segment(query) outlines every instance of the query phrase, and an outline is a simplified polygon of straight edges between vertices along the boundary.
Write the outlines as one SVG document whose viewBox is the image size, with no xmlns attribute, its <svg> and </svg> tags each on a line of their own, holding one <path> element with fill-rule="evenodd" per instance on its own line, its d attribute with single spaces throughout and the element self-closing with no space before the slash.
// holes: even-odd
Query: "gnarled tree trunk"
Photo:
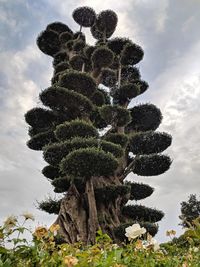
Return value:
<svg viewBox="0 0 200 267">
<path fill-rule="evenodd" d="M 124 203 L 128 200 L 129 195 L 125 201 L 124 198 L 120 196 L 114 200 L 108 203 L 103 202 L 96 202 L 94 189 L 101 188 L 112 185 L 122 185 L 118 178 L 119 177 L 112 177 L 91 177 L 86 180 L 85 191 L 83 194 L 79 193 L 75 185 L 73 183 L 70 187 L 66 195 L 62 200 L 60 210 L 58 217 L 55 222 L 56 225 L 57 223 L 60 227 L 59 233 L 63 238 L 66 243 L 72 243 L 76 242 L 80 240 L 86 244 L 94 244 L 97 230 L 100 229 L 104 232 L 108 233 L 114 240 L 115 238 L 113 228 L 120 226 L 120 209 Z"/>
</svg>

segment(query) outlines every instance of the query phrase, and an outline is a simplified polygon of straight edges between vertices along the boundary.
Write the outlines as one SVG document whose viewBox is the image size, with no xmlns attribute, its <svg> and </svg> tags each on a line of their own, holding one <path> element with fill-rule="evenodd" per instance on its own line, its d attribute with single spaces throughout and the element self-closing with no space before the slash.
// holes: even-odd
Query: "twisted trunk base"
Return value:
<svg viewBox="0 0 200 267">
<path fill-rule="evenodd" d="M 114 228 L 120 226 L 120 209 L 122 204 L 124 200 L 120 196 L 114 200 L 108 203 L 96 203 L 94 191 L 94 188 L 99 188 L 111 185 L 121 185 L 120 181 L 115 177 L 96 177 L 98 178 L 93 177 L 86 180 L 85 192 L 80 194 L 74 184 L 71 185 L 66 195 L 62 200 L 59 214 L 55 224 L 59 224 L 60 228 L 59 233 L 62 237 L 66 243 L 73 243 L 81 241 L 85 244 L 94 244 L 97 230 L 100 229 L 105 233 L 106 233 L 115 241 Z"/>
</svg>

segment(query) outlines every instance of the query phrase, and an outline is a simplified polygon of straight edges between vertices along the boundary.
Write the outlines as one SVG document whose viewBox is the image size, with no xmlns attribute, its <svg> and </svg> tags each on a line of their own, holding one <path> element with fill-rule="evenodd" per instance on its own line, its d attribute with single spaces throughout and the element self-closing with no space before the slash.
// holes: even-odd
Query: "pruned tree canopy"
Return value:
<svg viewBox="0 0 200 267">
<path fill-rule="evenodd" d="M 147 91 L 149 85 L 141 76 L 138 64 L 144 57 L 144 52 L 142 48 L 127 37 L 122 36 L 110 38 L 116 30 L 118 19 L 117 14 L 112 10 L 103 10 L 98 13 L 90 7 L 84 6 L 75 9 L 71 15 L 76 23 L 73 29 L 61 22 L 52 22 L 40 33 L 37 39 L 38 48 L 46 55 L 52 56 L 53 75 L 50 86 L 39 93 L 40 104 L 44 104 L 45 108 L 39 106 L 31 109 L 25 115 L 25 120 L 29 126 L 28 132 L 31 139 L 26 143 L 31 150 L 42 150 L 44 160 L 49 164 L 42 169 L 42 173 L 50 182 L 54 193 L 62 194 L 62 198 L 56 199 L 49 198 L 39 203 L 39 209 L 58 215 L 55 224 L 59 224 L 60 228 L 59 233 L 66 243 L 82 242 L 88 244 L 95 242 L 96 231 L 100 228 L 117 242 L 125 241 L 124 228 L 136 222 L 145 228 L 153 236 L 159 231 L 156 223 L 163 218 L 164 214 L 160 211 L 140 205 L 126 205 L 129 200 L 137 201 L 148 197 L 154 192 L 154 188 L 145 184 L 134 182 L 134 176 L 133 181 L 126 183 L 125 179 L 131 171 L 134 175 L 147 176 L 152 176 L 161 174 L 168 170 L 172 162 L 170 157 L 161 153 L 171 145 L 172 136 L 163 132 L 155 132 L 162 120 L 161 110 L 151 103 L 135 104 L 134 100 L 139 96 Z M 92 45 L 88 43 L 87 36 L 88 31 L 96 40 Z M 84 30 L 89 27 L 89 31 Z"/>
</svg>

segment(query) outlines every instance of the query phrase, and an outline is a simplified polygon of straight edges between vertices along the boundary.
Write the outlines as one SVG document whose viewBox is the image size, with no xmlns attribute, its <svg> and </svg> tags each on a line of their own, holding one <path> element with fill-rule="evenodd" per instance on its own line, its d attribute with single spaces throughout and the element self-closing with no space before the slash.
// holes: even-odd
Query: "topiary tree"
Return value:
<svg viewBox="0 0 200 267">
<path fill-rule="evenodd" d="M 27 143 L 28 147 L 34 150 L 42 150 L 44 159 L 48 164 L 41 172 L 49 179 L 56 193 L 64 193 L 63 198 L 56 201 L 49 198 L 39 204 L 39 208 L 50 213 L 59 214 L 55 223 L 60 225 L 60 234 L 65 242 L 72 243 L 80 240 L 87 243 L 94 243 L 96 231 L 100 228 L 117 241 L 125 238 L 123 232 L 125 227 L 137 221 L 154 236 L 158 229 L 157 223 L 164 216 L 163 212 L 140 205 L 125 205 L 130 200 L 141 200 L 151 195 L 155 189 L 145 184 L 124 181 L 130 172 L 140 176 L 152 176 L 161 174 L 169 169 L 171 162 L 169 156 L 161 154 L 171 143 L 171 136 L 165 133 L 155 132 L 162 120 L 161 111 L 152 104 L 142 104 L 128 108 L 131 100 L 144 93 L 149 85 L 141 79 L 139 70 L 135 65 L 143 59 L 143 49 L 126 38 L 110 38 L 117 26 L 117 16 L 112 10 L 106 10 L 96 14 L 94 10 L 88 7 L 79 7 L 73 13 L 73 17 L 80 27 L 79 32 L 74 32 L 66 25 L 60 22 L 53 22 L 40 34 L 37 40 L 37 44 L 41 51 L 48 55 L 53 57 L 54 72 L 50 87 L 42 91 L 39 96 L 41 102 L 46 108 L 37 107 L 30 110 L 25 114 L 25 120 L 30 125 L 29 134 L 31 138 Z M 97 40 L 94 46 L 87 44 L 85 36 L 82 31 L 82 27 L 90 27 L 92 36 Z"/>
<path fill-rule="evenodd" d="M 196 225 L 192 222 L 196 219 L 200 217 L 200 200 L 198 200 L 196 195 L 195 194 L 191 194 L 189 197 L 188 201 L 185 201 L 181 202 L 181 214 L 179 217 L 181 220 L 180 226 L 181 225 L 184 227 L 189 227 L 190 225 L 194 226 Z"/>
</svg>

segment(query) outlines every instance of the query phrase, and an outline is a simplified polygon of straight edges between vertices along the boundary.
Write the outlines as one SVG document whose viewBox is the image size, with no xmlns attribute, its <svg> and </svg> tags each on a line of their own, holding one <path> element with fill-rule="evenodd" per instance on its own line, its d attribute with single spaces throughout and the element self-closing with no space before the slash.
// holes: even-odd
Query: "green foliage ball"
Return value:
<svg viewBox="0 0 200 267">
<path fill-rule="evenodd" d="M 159 153 L 163 151 L 168 147 L 171 145 L 172 139 L 171 135 L 170 135 L 166 133 L 163 133 L 151 131 L 149 132 L 140 132 L 131 136 L 129 142 L 129 151 L 136 155 L 137 154 L 148 154 Z"/>
<path fill-rule="evenodd" d="M 80 53 L 81 53 L 85 46 L 86 45 L 84 41 L 83 40 L 79 40 L 75 42 L 74 41 L 73 49 L 75 52 Z"/>
<path fill-rule="evenodd" d="M 48 55 L 53 56 L 58 52 L 59 52 L 60 48 L 60 43 L 58 34 L 56 32 L 49 30 L 44 30 L 46 31 L 41 32 L 37 39 L 37 44 L 40 50 L 44 53 Z"/>
<path fill-rule="evenodd" d="M 61 22 L 54 22 L 49 24 L 48 24 L 46 29 L 49 30 L 51 30 L 58 33 L 59 34 L 64 33 L 62 32 L 67 32 L 71 34 L 73 34 L 72 30 L 65 24 Z"/>
<path fill-rule="evenodd" d="M 84 6 L 85 7 L 81 7 L 77 8 L 74 10 L 72 15 L 75 21 L 80 25 L 84 27 L 91 27 L 95 22 L 96 18 L 96 14 L 94 10 L 92 8 Z"/>
<path fill-rule="evenodd" d="M 92 65 L 93 63 L 93 68 L 102 68 L 110 66 L 112 64 L 114 56 L 112 51 L 106 47 L 98 47 L 93 53 L 91 57 Z"/>
<path fill-rule="evenodd" d="M 101 82 L 104 86 L 109 87 L 111 87 L 115 85 L 117 81 L 117 76 L 115 71 L 109 68 L 105 68 L 101 70 Z"/>
<path fill-rule="evenodd" d="M 71 179 L 70 178 L 65 176 L 66 177 L 60 177 L 53 180 L 51 184 L 57 189 L 58 189 L 59 193 L 61 193 L 66 192 L 69 188 L 71 183 Z"/>
<path fill-rule="evenodd" d="M 154 223 L 159 221 L 164 217 L 164 213 L 162 211 L 146 207 L 142 205 L 126 205 L 128 206 L 124 206 L 122 212 L 124 215 L 134 220 L 145 221 L 151 222 Z"/>
<path fill-rule="evenodd" d="M 97 89 L 93 95 L 92 94 L 91 100 L 96 106 L 100 107 L 105 104 L 105 100 L 106 102 L 104 94 L 100 89 Z"/>
<path fill-rule="evenodd" d="M 70 67 L 68 62 L 62 62 L 58 64 L 54 67 L 54 75 L 58 74 L 59 73 L 67 70 L 68 68 L 69 70 L 69 66 Z"/>
<path fill-rule="evenodd" d="M 69 59 L 67 52 L 64 51 L 60 51 L 54 55 L 53 65 L 54 67 L 55 68 L 59 63 L 64 62 L 68 63 Z"/>
<path fill-rule="evenodd" d="M 36 135 L 31 138 L 27 143 L 27 145 L 30 149 L 35 150 L 42 150 L 44 146 L 45 146 L 50 143 L 56 142 L 56 139 L 53 131 L 50 130 L 50 131 L 43 132 Z"/>
<path fill-rule="evenodd" d="M 116 133 L 109 133 L 105 135 L 104 138 L 105 140 L 113 143 L 118 144 L 122 147 L 124 148 L 124 146 L 125 148 L 128 142 L 128 136 L 124 134 Z"/>
<path fill-rule="evenodd" d="M 144 53 L 141 47 L 135 44 L 127 44 L 124 48 L 121 55 L 121 64 L 124 65 L 134 65 L 136 64 L 143 59 Z"/>
<path fill-rule="evenodd" d="M 25 121 L 31 126 L 37 128 L 44 128 L 52 126 L 55 122 L 56 121 L 56 117 L 53 111 L 47 110 L 48 109 L 38 108 L 39 107 L 29 110 L 25 115 Z"/>
<path fill-rule="evenodd" d="M 113 30 L 109 32 L 105 31 L 107 32 L 103 32 L 99 31 L 95 23 L 90 29 L 91 31 L 92 36 L 96 39 L 100 41 L 102 41 L 102 39 L 104 44 L 104 39 L 106 38 L 106 39 L 110 37 L 111 37 L 115 30 L 114 28 Z"/>
<path fill-rule="evenodd" d="M 104 105 L 99 109 L 100 113 L 100 114 L 105 121 L 109 124 L 113 124 L 118 127 L 122 127 L 126 125 L 130 122 L 131 116 L 130 118 L 130 114 L 128 110 L 119 106 Z"/>
<path fill-rule="evenodd" d="M 136 158 L 135 159 L 135 163 L 133 171 L 136 174 L 142 176 L 154 176 L 159 175 L 167 171 L 169 168 L 172 162 L 169 156 L 156 154 L 151 154 L 149 155 L 141 155 Z"/>
<path fill-rule="evenodd" d="M 73 36 L 72 34 L 67 31 L 64 32 L 63 32 L 59 35 L 59 39 L 62 45 L 63 44 L 64 44 L 71 40 L 72 40 Z"/>
<path fill-rule="evenodd" d="M 84 148 L 86 149 L 82 149 L 76 150 L 72 152 L 64 159 L 62 161 L 60 165 L 61 170 L 65 173 L 66 173 L 75 177 L 79 176 L 80 177 L 84 177 L 88 178 L 94 176 L 108 176 L 113 175 L 113 174 L 116 169 L 118 165 L 117 161 L 111 153 L 107 153 L 100 149 L 94 148 Z"/>
<path fill-rule="evenodd" d="M 162 120 L 162 115 L 160 109 L 158 109 L 155 105 L 151 104 L 141 104 L 139 105 L 134 107 L 130 109 L 129 110 L 131 114 L 131 118 L 132 118 L 130 123 L 127 127 L 127 131 L 145 131 L 156 130 L 160 124 Z"/>
<path fill-rule="evenodd" d="M 132 183 L 128 183 L 131 187 L 130 201 L 131 200 L 140 200 L 150 196 L 154 191 L 154 190 L 155 189 L 150 186 L 146 184 L 141 183 L 137 183 L 136 182 Z"/>
<path fill-rule="evenodd" d="M 54 110 L 61 111 L 69 111 L 73 109 L 74 107 L 78 111 L 79 111 L 80 115 L 87 114 L 89 114 L 93 109 L 93 105 L 89 99 L 81 94 L 75 92 L 62 87 L 54 86 L 53 86 L 46 89 L 40 93 L 40 99 L 44 105 L 49 107 Z"/>
<path fill-rule="evenodd" d="M 114 32 L 114 31 L 116 28 L 118 20 L 117 14 L 114 11 L 110 10 L 107 10 L 100 12 L 97 17 L 97 19 L 95 24 L 99 32 L 100 31 L 102 33 L 107 33 Z"/>
<path fill-rule="evenodd" d="M 131 66 L 123 66 L 121 72 L 121 81 L 122 83 L 133 82 L 139 80 L 141 76 L 138 68 Z"/>
<path fill-rule="evenodd" d="M 117 55 L 120 55 L 123 50 L 123 49 L 126 44 L 130 44 L 132 43 L 129 39 L 125 38 L 121 38 L 118 37 L 114 38 L 108 41 L 108 45 L 107 43 L 108 46 L 113 52 L 114 53 Z"/>
<path fill-rule="evenodd" d="M 49 165 L 45 166 L 42 170 L 42 174 L 46 177 L 52 180 L 55 179 L 55 178 L 60 176 L 59 168 Z"/>
<path fill-rule="evenodd" d="M 123 197 L 130 194 L 130 186 L 126 185 L 110 185 L 112 186 L 108 186 L 100 188 L 95 189 L 95 198 L 98 203 L 102 203 L 102 202 L 106 203 L 110 203 L 108 202 L 113 201 L 120 196 Z"/>
<path fill-rule="evenodd" d="M 135 80 L 134 83 L 138 88 L 139 90 L 139 94 L 143 94 L 148 88 L 149 86 L 147 82 L 142 80 Z"/>
<path fill-rule="evenodd" d="M 60 200 L 56 200 L 49 198 L 47 200 L 43 201 L 40 202 L 38 206 L 39 209 L 43 211 L 48 212 L 50 214 L 58 214 L 60 210 L 61 200 L 60 198 Z"/>
<path fill-rule="evenodd" d="M 59 140 L 64 141 L 73 137 L 98 137 L 98 132 L 94 126 L 92 124 L 82 120 L 77 119 L 70 122 L 66 122 L 57 126 L 55 132 L 56 137 L 59 139 Z"/>
<path fill-rule="evenodd" d="M 71 71 L 64 74 L 60 77 L 59 85 L 62 87 L 64 87 L 70 90 L 73 90 L 86 96 L 90 96 L 94 93 L 96 89 L 96 85 L 95 81 L 89 74 L 83 73 L 76 71 Z"/>
</svg>

